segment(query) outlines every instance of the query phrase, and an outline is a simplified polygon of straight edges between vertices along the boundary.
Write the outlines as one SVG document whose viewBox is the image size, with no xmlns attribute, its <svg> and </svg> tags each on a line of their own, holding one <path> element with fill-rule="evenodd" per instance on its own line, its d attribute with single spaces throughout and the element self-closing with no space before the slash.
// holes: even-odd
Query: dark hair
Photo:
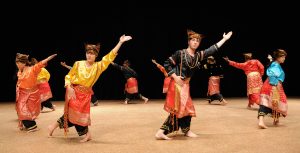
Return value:
<svg viewBox="0 0 300 153">
<path fill-rule="evenodd" d="M 127 64 L 129 66 L 131 64 L 129 60 L 125 60 L 123 63 L 123 64 Z"/>
<path fill-rule="evenodd" d="M 279 58 L 283 56 L 287 56 L 287 54 L 285 50 L 281 49 L 277 49 L 277 50 L 273 52 L 273 56 L 275 59 Z"/>
<path fill-rule="evenodd" d="M 86 52 L 91 51 L 93 51 L 96 56 L 98 56 L 100 49 L 100 43 L 95 44 L 97 45 L 91 44 L 85 44 L 85 50 Z"/>
</svg>

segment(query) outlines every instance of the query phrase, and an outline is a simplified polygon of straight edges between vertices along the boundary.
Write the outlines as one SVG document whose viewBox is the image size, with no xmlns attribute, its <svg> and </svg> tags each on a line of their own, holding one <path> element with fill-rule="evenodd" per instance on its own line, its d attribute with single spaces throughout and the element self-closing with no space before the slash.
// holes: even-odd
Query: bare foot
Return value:
<svg viewBox="0 0 300 153">
<path fill-rule="evenodd" d="M 52 107 L 52 111 L 55 111 L 56 109 L 56 105 L 53 105 Z"/>
<path fill-rule="evenodd" d="M 85 137 L 86 138 L 84 138 L 81 140 L 80 141 L 81 143 L 86 142 L 92 140 L 91 138 L 91 134 L 88 132 Z"/>
<path fill-rule="evenodd" d="M 55 127 L 53 125 L 49 125 L 48 128 L 48 137 L 52 137 L 53 131 L 54 133 Z"/>
<path fill-rule="evenodd" d="M 184 135 L 186 136 L 196 138 L 194 137 L 198 137 L 198 135 L 197 135 L 190 130 Z"/>
<path fill-rule="evenodd" d="M 33 129 L 27 131 L 27 133 L 35 132 L 39 130 L 41 130 L 37 127 Z"/>
<path fill-rule="evenodd" d="M 158 140 L 170 140 L 173 138 L 170 138 L 163 133 L 163 130 L 159 130 L 155 135 L 155 138 Z"/>
<path fill-rule="evenodd" d="M 150 100 L 147 98 L 144 99 L 144 104 L 148 104 L 146 103 Z"/>
<path fill-rule="evenodd" d="M 124 104 L 128 104 L 128 101 L 124 101 Z"/>
<path fill-rule="evenodd" d="M 226 105 L 228 103 L 224 98 L 221 102 L 221 105 Z"/>
<path fill-rule="evenodd" d="M 273 125 L 278 126 L 282 125 L 280 122 L 279 124 L 279 120 L 276 121 L 275 122 L 274 120 Z"/>
<path fill-rule="evenodd" d="M 258 125 L 260 129 L 267 129 L 268 127 L 263 123 L 259 123 Z"/>
</svg>

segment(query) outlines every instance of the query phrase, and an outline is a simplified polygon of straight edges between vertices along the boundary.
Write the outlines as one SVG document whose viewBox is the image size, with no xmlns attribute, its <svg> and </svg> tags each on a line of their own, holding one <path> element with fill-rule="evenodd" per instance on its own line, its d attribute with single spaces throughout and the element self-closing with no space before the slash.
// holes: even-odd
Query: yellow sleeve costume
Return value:
<svg viewBox="0 0 300 153">
<path fill-rule="evenodd" d="M 102 73 L 103 72 L 107 69 L 110 63 L 114 60 L 117 55 L 117 54 L 114 53 L 114 50 L 113 50 L 103 57 L 101 61 L 97 62 L 95 62 L 92 66 L 88 67 L 86 66 L 86 62 L 85 60 L 81 61 L 76 61 L 73 66 L 69 73 L 65 76 L 65 88 L 67 85 L 76 84 L 81 85 L 87 87 L 92 87 Z"/>
<path fill-rule="evenodd" d="M 44 68 L 42 68 L 40 73 L 38 74 L 37 81 L 39 81 L 43 79 L 46 79 L 48 82 L 50 78 L 50 73 Z"/>
</svg>

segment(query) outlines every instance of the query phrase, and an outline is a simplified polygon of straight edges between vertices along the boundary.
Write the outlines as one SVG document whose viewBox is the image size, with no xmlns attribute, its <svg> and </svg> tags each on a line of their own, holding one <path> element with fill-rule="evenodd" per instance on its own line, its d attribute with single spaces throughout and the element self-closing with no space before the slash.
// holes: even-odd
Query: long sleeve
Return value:
<svg viewBox="0 0 300 153">
<path fill-rule="evenodd" d="M 162 65 L 158 64 L 157 66 L 158 68 L 164 75 L 166 78 L 168 75 L 168 74 L 165 69 Z"/>
<path fill-rule="evenodd" d="M 71 78 L 73 78 L 76 74 L 76 72 L 78 68 L 78 62 L 75 62 L 68 74 L 65 76 L 65 87 L 72 84 L 71 82 Z"/>
<path fill-rule="evenodd" d="M 218 50 L 219 49 L 217 45 L 215 44 L 211 46 L 203 51 L 202 51 L 199 53 L 204 55 L 202 56 L 201 57 L 201 62 L 204 58 L 205 59 L 210 56 L 216 53 Z M 204 53 L 201 53 L 202 52 Z"/>
<path fill-rule="evenodd" d="M 48 82 L 50 78 L 50 73 L 46 70 L 48 69 L 42 68 L 40 73 L 38 75 L 37 79 L 38 81 L 44 79 L 46 79 Z"/>
<path fill-rule="evenodd" d="M 242 63 L 239 63 L 229 60 L 229 65 L 230 65 L 236 68 L 241 69 L 245 71 L 245 70 L 247 63 L 246 62 Z"/>
<path fill-rule="evenodd" d="M 117 55 L 117 54 L 114 53 L 113 50 L 111 51 L 103 57 L 101 61 L 97 62 L 98 67 L 100 70 L 102 72 L 106 70 L 111 62 L 113 62 Z"/>
<path fill-rule="evenodd" d="M 112 66 L 117 69 L 122 71 L 122 66 L 119 65 L 115 63 L 112 63 Z"/>
<path fill-rule="evenodd" d="M 180 62 L 181 50 L 179 50 L 177 51 L 164 62 L 164 67 L 168 75 L 169 76 L 173 74 L 174 72 L 175 74 L 176 69 L 176 65 L 180 64 Z"/>
</svg>

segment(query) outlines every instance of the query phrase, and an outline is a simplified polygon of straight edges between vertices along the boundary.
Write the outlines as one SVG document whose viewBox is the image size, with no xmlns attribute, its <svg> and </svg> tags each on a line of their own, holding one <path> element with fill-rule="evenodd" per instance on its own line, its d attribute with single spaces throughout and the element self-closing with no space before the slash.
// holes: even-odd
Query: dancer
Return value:
<svg viewBox="0 0 300 153">
<path fill-rule="evenodd" d="M 259 60 L 255 59 L 252 59 L 252 53 L 244 53 L 245 61 L 244 63 L 239 63 L 229 60 L 228 57 L 224 57 L 224 58 L 229 64 L 230 65 L 236 68 L 241 69 L 244 71 L 247 77 L 247 88 L 248 104 L 247 108 L 250 109 L 254 104 L 255 102 L 258 106 L 259 105 L 260 99 L 260 91 L 263 83 L 262 81 L 262 77 L 264 73 L 264 67 Z"/>
<path fill-rule="evenodd" d="M 125 60 L 123 63 L 123 66 L 121 66 L 117 64 L 112 62 L 112 65 L 116 68 L 120 70 L 122 72 L 124 76 L 127 81 L 125 85 L 125 89 L 124 90 L 126 98 L 125 99 L 124 104 L 128 104 L 129 101 L 135 98 L 139 98 L 143 100 L 145 105 L 147 103 L 149 99 L 145 97 L 140 93 L 139 92 L 138 87 L 137 74 L 130 66 L 130 62 L 129 60 Z"/>
<path fill-rule="evenodd" d="M 196 51 L 200 44 L 203 35 L 197 33 L 191 30 L 188 30 L 188 48 L 176 51 L 169 59 L 165 61 L 164 67 L 168 73 L 168 75 L 172 77 L 169 87 L 164 108 L 164 110 L 170 114 L 159 130 L 157 132 L 155 135 L 156 139 L 160 139 L 167 140 L 172 139 L 167 136 L 167 134 L 178 131 L 180 127 L 185 136 L 192 137 L 197 137 L 197 135 L 190 130 L 191 118 L 196 116 L 195 109 L 190 96 L 189 87 L 189 82 L 194 72 L 200 65 L 200 61 L 217 52 L 220 47 L 232 36 L 232 32 L 226 33 L 228 34 L 223 33 L 223 38 L 217 43 L 208 48 L 203 51 Z"/>
<path fill-rule="evenodd" d="M 58 54 L 54 54 L 36 64 L 32 64 L 35 62 L 33 60 L 29 61 L 28 56 L 29 58 L 29 55 L 21 54 L 22 53 L 17 53 L 16 58 L 16 63 L 18 70 L 18 75 L 17 73 L 18 78 L 16 86 L 16 109 L 18 117 L 19 123 L 19 129 L 21 130 L 25 130 L 29 132 L 33 132 L 37 130 L 38 130 L 35 120 L 40 113 L 41 109 L 41 101 L 40 94 L 37 82 L 37 78 L 39 73 L 40 73 L 42 68 L 46 66 L 47 62 L 56 56 Z"/>
<path fill-rule="evenodd" d="M 279 117 L 283 116 L 284 117 L 288 116 L 287 115 L 288 105 L 286 96 L 283 87 L 283 83 L 285 78 L 285 74 L 280 64 L 283 64 L 286 58 L 287 54 L 285 50 L 281 49 L 276 49 L 278 50 L 274 51 L 273 56 L 275 59 L 270 65 L 267 69 L 266 73 L 268 77 L 265 81 L 261 89 L 260 96 L 260 106 L 258 112 L 258 124 L 259 128 L 264 129 L 268 128 L 267 127 L 264 123 L 264 116 L 266 115 L 270 116 L 274 119 L 273 124 L 278 126 L 279 122 Z"/>
<path fill-rule="evenodd" d="M 40 73 L 38 74 L 37 81 L 37 85 L 39 89 L 41 101 L 41 111 L 42 111 L 44 107 L 51 109 L 53 111 L 55 111 L 55 107 L 49 99 L 53 97 L 52 94 L 50 86 L 48 82 L 50 78 L 50 74 L 47 70 L 46 68 L 42 68 Z M 37 64 L 39 62 L 34 58 L 32 58 L 33 62 L 33 64 Z"/>
<path fill-rule="evenodd" d="M 96 96 L 95 95 L 94 91 L 91 97 L 91 101 L 93 105 L 94 106 L 98 106 L 99 102 Z M 68 65 L 64 62 L 60 62 L 61 65 L 70 70 L 72 69 L 72 67 Z"/>
<path fill-rule="evenodd" d="M 207 63 L 205 64 L 204 64 L 203 68 L 207 70 L 209 77 L 208 86 L 208 90 L 207 95 L 209 104 L 211 104 L 212 101 L 217 100 L 223 105 L 227 105 L 227 101 L 223 98 L 223 96 L 220 92 L 220 79 L 223 78 L 223 73 L 222 75 L 223 70 L 221 65 L 217 63 L 214 57 L 213 56 L 209 56 L 207 59 Z"/>
<path fill-rule="evenodd" d="M 51 137 L 54 131 L 57 127 L 64 128 L 66 135 L 68 131 L 68 127 L 75 126 L 77 132 L 79 136 L 86 135 L 80 142 L 86 142 L 91 140 L 91 133 L 88 127 L 91 123 L 90 114 L 90 107 L 91 95 L 93 94 L 92 87 L 100 76 L 107 68 L 117 55 L 118 51 L 123 43 L 132 39 L 131 36 L 122 35 L 119 40 L 116 46 L 107 54 L 103 57 L 101 61 L 96 62 L 95 60 L 99 53 L 100 48 L 100 44 L 95 45 L 89 44 L 85 44 L 86 60 L 76 61 L 73 66 L 69 73 L 65 76 L 66 98 L 65 102 L 64 115 L 58 119 L 55 123 L 51 124 L 48 128 L 49 132 L 49 137 Z"/>
</svg>

